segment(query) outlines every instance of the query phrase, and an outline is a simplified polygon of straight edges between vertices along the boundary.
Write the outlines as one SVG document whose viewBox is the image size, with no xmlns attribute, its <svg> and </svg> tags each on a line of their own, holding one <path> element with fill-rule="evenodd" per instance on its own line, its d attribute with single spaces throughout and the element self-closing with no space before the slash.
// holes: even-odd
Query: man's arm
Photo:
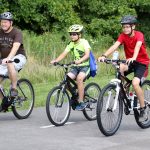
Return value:
<svg viewBox="0 0 150 150">
<path fill-rule="evenodd" d="M 6 63 L 13 58 L 16 54 L 21 44 L 22 43 L 16 42 L 12 44 L 14 45 L 13 46 L 11 50 L 11 51 L 7 57 L 2 60 L 2 64 L 5 64 Z"/>
<path fill-rule="evenodd" d="M 10 53 L 9 54 L 7 58 L 10 59 L 12 59 L 16 54 L 21 44 L 22 43 L 16 42 L 12 44 L 14 45 L 13 46 Z"/>
</svg>

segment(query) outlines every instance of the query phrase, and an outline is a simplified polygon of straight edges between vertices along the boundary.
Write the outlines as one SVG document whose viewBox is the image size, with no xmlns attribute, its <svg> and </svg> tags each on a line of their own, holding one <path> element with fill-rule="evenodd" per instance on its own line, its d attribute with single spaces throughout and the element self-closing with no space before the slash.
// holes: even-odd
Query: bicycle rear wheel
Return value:
<svg viewBox="0 0 150 150">
<path fill-rule="evenodd" d="M 56 126 L 60 126 L 64 125 L 67 121 L 70 115 L 71 108 L 70 103 L 70 99 L 68 94 L 66 90 L 62 90 L 62 87 L 58 86 L 58 87 L 53 88 L 49 93 L 47 97 L 46 106 L 46 111 L 48 118 L 52 124 Z"/>
<path fill-rule="evenodd" d="M 147 106 L 146 110 L 148 115 L 148 120 L 147 120 L 143 122 L 139 122 L 139 110 L 135 109 L 134 112 L 135 119 L 137 123 L 140 127 L 144 129 L 150 127 L 150 81 L 149 80 L 145 80 L 142 84 L 142 86 L 141 86 L 143 90 L 144 94 L 144 98 L 146 106 Z"/>
<path fill-rule="evenodd" d="M 83 111 L 83 113 L 86 119 L 90 121 L 95 120 L 96 120 L 96 110 L 98 98 L 101 91 L 101 90 L 98 84 L 94 83 L 88 83 L 90 84 L 86 85 L 85 90 L 85 101 L 88 103 L 86 107 Z"/>
<path fill-rule="evenodd" d="M 123 109 L 123 103 L 119 96 L 116 96 L 117 95 L 116 90 L 116 85 L 111 84 L 107 84 L 102 90 L 98 100 L 97 107 L 97 120 L 98 126 L 101 132 L 106 136 L 110 136 L 114 134 L 115 134 L 119 127 L 122 119 Z M 116 101 L 115 98 L 115 96 L 116 97 Z"/>
<path fill-rule="evenodd" d="M 26 79 L 20 79 L 19 81 L 18 79 L 17 85 L 18 95 L 14 100 L 13 104 L 12 105 L 12 110 L 15 116 L 19 119 L 26 119 L 31 113 L 33 109 L 34 105 L 35 96 L 33 87 L 30 81 Z"/>
</svg>

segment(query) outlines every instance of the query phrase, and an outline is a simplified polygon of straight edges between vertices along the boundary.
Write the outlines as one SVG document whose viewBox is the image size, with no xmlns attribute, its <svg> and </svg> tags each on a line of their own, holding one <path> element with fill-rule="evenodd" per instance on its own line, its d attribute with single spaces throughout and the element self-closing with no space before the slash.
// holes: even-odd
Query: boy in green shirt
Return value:
<svg viewBox="0 0 150 150">
<path fill-rule="evenodd" d="M 77 104 L 76 110 L 82 110 L 86 107 L 86 103 L 84 103 L 84 84 L 83 82 L 85 78 L 86 78 L 90 71 L 89 60 L 89 56 L 91 47 L 90 46 L 87 40 L 86 40 L 82 38 L 83 26 L 81 25 L 75 24 L 70 27 L 68 31 L 70 35 L 71 41 L 66 47 L 64 51 L 55 59 L 51 61 L 51 64 L 53 64 L 56 62 L 58 62 L 65 58 L 68 53 L 71 52 L 72 52 L 74 59 L 75 65 L 73 66 L 68 74 L 68 76 L 72 79 L 76 79 L 78 88 L 79 98 L 78 100 L 79 104 L 78 106 Z"/>
</svg>

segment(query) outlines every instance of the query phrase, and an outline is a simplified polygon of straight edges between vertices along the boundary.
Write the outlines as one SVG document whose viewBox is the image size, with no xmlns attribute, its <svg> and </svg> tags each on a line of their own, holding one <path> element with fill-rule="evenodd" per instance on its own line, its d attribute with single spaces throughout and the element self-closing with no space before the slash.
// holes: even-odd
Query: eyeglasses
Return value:
<svg viewBox="0 0 150 150">
<path fill-rule="evenodd" d="M 122 29 L 128 29 L 132 27 L 131 25 L 127 25 L 125 26 L 126 25 L 122 26 Z"/>
<path fill-rule="evenodd" d="M 70 33 L 69 32 L 70 36 L 75 36 L 79 34 L 75 33 Z"/>
</svg>

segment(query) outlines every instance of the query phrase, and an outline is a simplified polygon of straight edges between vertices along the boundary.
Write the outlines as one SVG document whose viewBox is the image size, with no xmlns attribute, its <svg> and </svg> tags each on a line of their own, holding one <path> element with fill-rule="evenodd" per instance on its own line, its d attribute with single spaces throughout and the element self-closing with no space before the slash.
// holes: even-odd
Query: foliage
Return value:
<svg viewBox="0 0 150 150">
<path fill-rule="evenodd" d="M 123 15 L 131 14 L 137 16 L 139 20 L 142 25 L 138 28 L 145 33 L 146 39 L 149 44 L 150 40 L 149 35 L 149 31 L 148 27 L 150 23 L 149 19 L 150 13 L 150 1 L 148 0 L 90 0 L 45 0 L 46 1 L 40 0 L 0 0 L 0 12 L 6 11 L 10 11 L 14 14 L 15 20 L 15 24 L 22 29 L 29 30 L 39 34 L 46 32 L 50 32 L 54 31 L 58 32 L 66 32 L 68 27 L 72 24 L 78 23 L 84 25 L 88 34 L 95 38 L 102 36 L 109 35 L 111 38 L 116 39 L 121 30 L 120 27 L 120 20 Z"/>
<path fill-rule="evenodd" d="M 33 1 L 27 0 L 4 0 L 4 3 L 9 3 L 8 10 L 12 12 L 14 14 L 15 18 L 15 22 L 21 27 L 25 29 L 29 29 L 39 33 L 47 31 L 56 30 L 64 28 L 66 25 L 71 24 L 75 21 L 80 22 L 80 18 L 78 17 L 77 13 L 74 12 L 73 7 L 74 6 L 78 5 L 77 4 L 76 0 L 70 0 L 72 1 L 64 0 L 63 1 L 63 2 L 60 0 L 55 1 L 49 0 L 44 1 L 42 0 L 31 0 Z"/>
</svg>

